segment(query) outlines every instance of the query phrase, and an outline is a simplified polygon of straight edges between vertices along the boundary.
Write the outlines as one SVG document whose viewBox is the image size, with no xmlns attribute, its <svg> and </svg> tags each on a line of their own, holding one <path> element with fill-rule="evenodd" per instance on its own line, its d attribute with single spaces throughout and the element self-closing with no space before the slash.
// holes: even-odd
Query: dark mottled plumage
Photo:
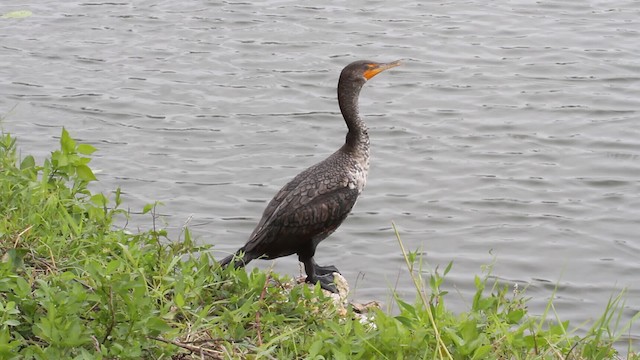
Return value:
<svg viewBox="0 0 640 360">
<path fill-rule="evenodd" d="M 326 159 L 301 172 L 282 188 L 268 204 L 259 223 L 244 246 L 235 253 L 220 261 L 223 266 L 233 263 L 235 267 L 244 266 L 255 258 L 271 259 L 296 254 L 304 264 L 308 282 L 315 283 L 319 281 L 322 287 L 330 291 L 337 291 L 333 282 L 333 272 L 339 272 L 334 266 L 321 267 L 316 264 L 313 258 L 317 245 L 337 229 L 350 212 L 365 185 L 369 164 L 369 139 L 366 125 L 358 114 L 358 97 L 361 88 L 367 80 L 384 70 L 399 65 L 398 62 L 383 64 L 370 61 L 356 61 L 345 67 L 341 73 L 338 85 L 338 99 L 341 111 L 349 130 L 344 145 Z"/>
</svg>

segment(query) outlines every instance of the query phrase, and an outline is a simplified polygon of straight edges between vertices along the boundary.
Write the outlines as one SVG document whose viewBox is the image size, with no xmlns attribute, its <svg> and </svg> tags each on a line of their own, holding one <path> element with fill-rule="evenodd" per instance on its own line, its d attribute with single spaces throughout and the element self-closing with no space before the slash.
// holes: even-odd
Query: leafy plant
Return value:
<svg viewBox="0 0 640 360">
<path fill-rule="evenodd" d="M 8 134 L 0 135 L 0 358 L 5 359 L 158 359 L 162 358 L 275 359 L 615 359 L 616 352 L 612 345 L 619 337 L 622 294 L 612 298 L 600 319 L 582 337 L 564 321 L 547 319 L 553 308 L 552 301 L 543 315 L 538 317 L 528 314 L 523 291 L 494 281 L 489 272 L 475 278 L 476 291 L 469 310 L 459 314 L 451 313 L 445 306 L 448 294 L 442 287 L 453 263 L 443 269 L 430 270 L 417 251 L 407 253 L 397 232 L 398 241 L 418 296 L 412 303 L 394 294 L 393 299 L 399 309 L 396 314 L 374 309 L 366 317 L 358 316 L 352 308 L 338 306 L 316 286 L 297 285 L 290 279 L 268 272 L 231 268 L 221 269 L 210 255 L 211 247 L 198 245 L 187 227 L 183 230 L 180 241 L 169 239 L 166 231 L 156 224 L 158 201 L 147 205 L 141 210 L 153 219 L 153 229 L 134 233 L 114 226 L 115 220 L 128 215 L 120 207 L 123 201 L 119 188 L 109 195 L 91 192 L 87 186 L 96 179 L 89 165 L 94 146 L 76 143 L 63 128 L 59 148 L 40 164 L 30 155 L 18 160 L 15 139 Z M 630 351 L 629 359 L 640 359 Z"/>
</svg>

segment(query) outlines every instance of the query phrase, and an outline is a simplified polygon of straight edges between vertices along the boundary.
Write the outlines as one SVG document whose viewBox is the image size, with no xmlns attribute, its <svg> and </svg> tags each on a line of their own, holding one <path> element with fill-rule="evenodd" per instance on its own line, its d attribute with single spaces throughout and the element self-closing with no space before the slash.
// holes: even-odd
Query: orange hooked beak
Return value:
<svg viewBox="0 0 640 360">
<path fill-rule="evenodd" d="M 388 63 L 372 63 L 367 65 L 367 69 L 364 71 L 363 76 L 368 80 L 370 79 L 379 73 L 383 71 L 400 65 L 401 64 L 400 60 Z"/>
</svg>

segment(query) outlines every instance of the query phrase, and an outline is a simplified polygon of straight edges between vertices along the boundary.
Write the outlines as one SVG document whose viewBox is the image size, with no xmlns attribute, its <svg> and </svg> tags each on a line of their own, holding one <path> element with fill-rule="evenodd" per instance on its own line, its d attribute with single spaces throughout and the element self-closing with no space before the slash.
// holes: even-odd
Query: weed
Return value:
<svg viewBox="0 0 640 360">
<path fill-rule="evenodd" d="M 442 271 L 426 269 L 417 252 L 407 252 L 396 234 L 418 297 L 412 304 L 394 294 L 393 298 L 399 309 L 397 315 L 373 309 L 366 322 L 356 317 L 353 310 L 340 308 L 316 286 L 292 285 L 291 279 L 258 270 L 221 269 L 210 255 L 211 247 L 197 245 L 186 227 L 179 242 L 168 239 L 166 231 L 156 228 L 156 203 L 146 205 L 142 211 L 153 218 L 153 229 L 132 234 L 113 225 L 128 213 L 119 208 L 123 202 L 119 188 L 109 196 L 89 191 L 88 185 L 97 179 L 89 165 L 94 146 L 77 144 L 63 128 L 59 148 L 39 165 L 31 155 L 18 160 L 15 139 L 8 134 L 0 135 L 0 359 L 130 359 L 191 358 L 236 359 L 240 358 L 263 359 L 612 359 L 617 355 L 612 345 L 618 338 L 623 294 L 612 298 L 599 320 L 581 337 L 563 321 L 546 319 L 553 308 L 552 301 L 542 317 L 528 315 L 522 290 L 512 291 L 506 284 L 490 283 L 490 272 L 475 278 L 476 291 L 470 310 L 457 315 L 445 309 L 446 292 L 441 289 L 452 263 Z M 630 354 L 628 359 L 639 359 L 638 355 Z"/>
</svg>

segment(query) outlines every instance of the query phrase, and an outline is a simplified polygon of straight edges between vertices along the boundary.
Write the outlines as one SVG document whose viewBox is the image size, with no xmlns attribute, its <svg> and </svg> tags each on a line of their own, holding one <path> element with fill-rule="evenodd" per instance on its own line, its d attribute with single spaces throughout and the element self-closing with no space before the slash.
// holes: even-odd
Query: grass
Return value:
<svg viewBox="0 0 640 360">
<path fill-rule="evenodd" d="M 119 189 L 108 195 L 90 192 L 87 185 L 96 179 L 89 165 L 91 155 L 96 149 L 90 145 L 77 143 L 63 129 L 59 147 L 41 165 L 31 156 L 17 158 L 15 138 L 6 133 L 0 135 L 0 359 L 13 359 L 313 359 L 616 359 L 614 344 L 631 324 L 620 324 L 624 293 L 613 297 L 598 320 L 581 337 L 567 322 L 557 318 L 551 300 L 542 316 L 528 314 L 524 292 L 492 280 L 488 272 L 475 278 L 476 292 L 469 310 L 457 315 L 446 309 L 445 303 L 447 295 L 442 286 L 451 264 L 442 271 L 425 269 L 416 252 L 407 252 L 398 234 L 399 247 L 407 262 L 408 275 L 414 280 L 417 297 L 410 303 L 393 294 L 399 312 L 394 315 L 375 308 L 364 322 L 352 309 L 339 307 L 316 286 L 292 285 L 291 280 L 273 273 L 219 268 L 211 255 L 211 247 L 196 244 L 187 228 L 175 239 L 168 239 L 165 230 L 154 228 L 134 233 L 114 226 L 115 220 L 129 215 L 121 207 L 123 200 Z M 148 204 L 142 211 L 154 218 L 156 204 Z M 628 359 L 640 359 L 629 347 Z"/>
</svg>

